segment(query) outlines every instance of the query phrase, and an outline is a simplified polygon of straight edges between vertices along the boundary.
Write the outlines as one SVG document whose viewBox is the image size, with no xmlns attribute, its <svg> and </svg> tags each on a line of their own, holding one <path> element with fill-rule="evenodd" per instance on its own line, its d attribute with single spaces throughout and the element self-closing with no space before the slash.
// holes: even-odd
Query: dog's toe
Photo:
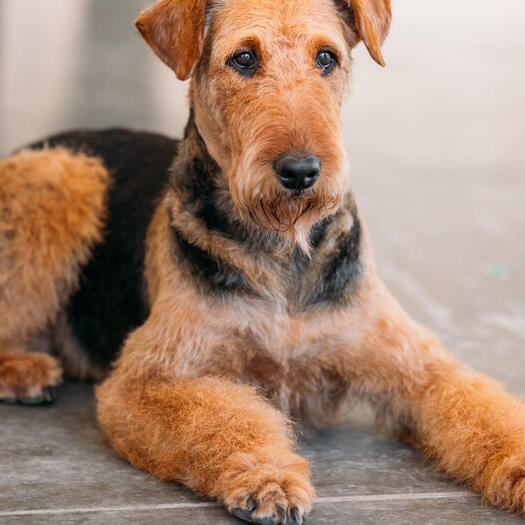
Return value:
<svg viewBox="0 0 525 525">
<path fill-rule="evenodd" d="M 43 396 L 42 394 L 44 404 L 51 404 L 55 402 L 57 398 L 56 390 L 54 387 L 50 386 L 51 387 L 45 387 L 43 390 Z"/>
<path fill-rule="evenodd" d="M 280 505 L 276 505 L 276 512 L 269 516 L 257 517 L 254 513 L 256 506 L 254 501 L 254 506 L 250 505 L 246 508 L 239 507 L 232 510 L 233 514 L 240 519 L 249 523 L 253 523 L 259 525 L 303 525 L 306 520 L 306 513 L 301 513 L 297 507 L 292 507 L 288 510 Z"/>
<path fill-rule="evenodd" d="M 301 513 L 298 508 L 294 506 L 295 507 L 290 508 L 288 525 L 302 525 L 306 520 L 306 513 Z"/>
<path fill-rule="evenodd" d="M 242 507 L 237 507 L 232 510 L 232 513 L 238 518 L 247 522 L 252 522 L 252 518 L 251 516 L 252 512 L 247 509 L 241 508 Z"/>
<path fill-rule="evenodd" d="M 54 387 L 44 387 L 39 394 L 29 397 L 23 397 L 16 400 L 17 404 L 29 406 L 36 406 L 53 404 L 56 400 L 56 392 Z"/>
<path fill-rule="evenodd" d="M 289 522 L 287 520 L 286 513 L 281 506 L 282 511 L 277 514 L 273 514 L 269 516 L 258 517 L 254 515 L 253 511 L 243 508 L 239 507 L 232 510 L 235 516 L 246 522 L 251 523 L 258 525 L 288 525 Z"/>
</svg>

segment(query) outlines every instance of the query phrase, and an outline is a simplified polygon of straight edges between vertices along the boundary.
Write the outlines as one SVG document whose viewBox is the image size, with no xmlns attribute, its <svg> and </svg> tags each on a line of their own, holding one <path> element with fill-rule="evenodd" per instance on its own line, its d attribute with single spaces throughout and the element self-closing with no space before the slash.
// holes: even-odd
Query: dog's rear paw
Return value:
<svg viewBox="0 0 525 525">
<path fill-rule="evenodd" d="M 8 352 L 0 354 L 0 401 L 20 404 L 33 405 L 49 404 L 55 400 L 54 386 L 58 385 L 62 380 L 62 369 L 58 360 L 46 354 L 37 352 L 25 353 Z"/>
<path fill-rule="evenodd" d="M 286 462 L 280 461 L 276 458 L 275 463 L 260 463 L 254 456 L 246 454 L 238 454 L 234 461 L 235 465 L 220 477 L 219 482 L 221 496 L 228 510 L 239 518 L 250 523 L 265 525 L 276 525 L 280 524 L 295 525 L 302 525 L 305 521 L 307 514 L 311 508 L 314 495 L 314 490 L 310 480 L 308 462 L 295 454 L 289 454 Z"/>
</svg>

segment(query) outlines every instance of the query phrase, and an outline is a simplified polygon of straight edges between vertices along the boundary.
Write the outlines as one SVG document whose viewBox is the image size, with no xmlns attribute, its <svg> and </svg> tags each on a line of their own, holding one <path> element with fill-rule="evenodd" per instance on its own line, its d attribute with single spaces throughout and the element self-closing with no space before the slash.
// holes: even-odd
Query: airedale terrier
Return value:
<svg viewBox="0 0 525 525">
<path fill-rule="evenodd" d="M 189 121 L 182 141 L 122 130 L 76 131 L 49 138 L 0 162 L 0 396 L 34 404 L 51 399 L 49 387 L 61 382 L 62 370 L 75 377 L 100 379 L 118 353 L 110 373 L 97 389 L 98 419 L 107 439 L 122 457 L 162 479 L 177 480 L 198 492 L 221 501 L 236 516 L 255 523 L 303 523 L 314 498 L 307 461 L 295 453 L 291 419 L 319 428 L 330 424 L 339 407 L 352 396 L 372 402 L 380 416 L 449 475 L 482 493 L 485 502 L 519 513 L 525 512 L 525 410 L 523 404 L 489 379 L 460 365 L 427 330 L 413 322 L 389 293 L 376 273 L 367 230 L 351 192 L 339 116 L 351 65 L 351 49 L 362 39 L 374 60 L 383 65 L 380 47 L 390 26 L 390 0 L 162 0 L 141 14 L 136 25 L 153 50 L 182 80 L 191 76 Z"/>
</svg>

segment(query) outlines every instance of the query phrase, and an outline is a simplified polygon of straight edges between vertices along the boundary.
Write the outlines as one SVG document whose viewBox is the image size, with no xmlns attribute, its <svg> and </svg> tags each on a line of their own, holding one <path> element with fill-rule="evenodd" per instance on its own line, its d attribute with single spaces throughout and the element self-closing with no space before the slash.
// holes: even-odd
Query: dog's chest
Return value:
<svg viewBox="0 0 525 525">
<path fill-rule="evenodd" d="M 332 412 L 333 407 L 347 390 L 347 386 L 338 372 L 338 362 L 334 357 L 337 353 L 337 348 L 344 348 L 344 335 L 341 328 L 341 315 L 320 311 L 315 314 L 306 314 L 291 316 L 284 313 L 272 314 L 268 311 L 255 314 L 245 310 L 245 317 L 251 320 L 236 336 L 231 362 L 239 361 L 241 365 L 233 374 L 242 382 L 255 385 L 284 412 L 304 420 L 309 413 L 308 423 L 314 426 L 320 425 Z"/>
<path fill-rule="evenodd" d="M 327 337 L 325 340 L 311 341 L 301 346 L 282 348 L 277 352 L 273 349 L 257 349 L 247 361 L 240 379 L 244 383 L 254 385 L 283 412 L 311 427 L 320 428 L 329 423 L 341 402 L 346 396 L 349 386 L 343 375 L 339 373 L 337 365 L 324 358 L 324 351 L 329 350 L 330 341 Z"/>
</svg>

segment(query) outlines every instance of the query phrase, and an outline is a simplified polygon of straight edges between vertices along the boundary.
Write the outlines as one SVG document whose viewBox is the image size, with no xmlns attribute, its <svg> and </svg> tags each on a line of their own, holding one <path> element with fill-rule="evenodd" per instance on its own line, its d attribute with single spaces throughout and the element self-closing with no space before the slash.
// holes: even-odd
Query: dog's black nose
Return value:
<svg viewBox="0 0 525 525">
<path fill-rule="evenodd" d="M 275 171 L 280 182 L 287 189 L 300 191 L 310 187 L 314 184 L 320 175 L 321 161 L 319 157 L 315 155 L 310 155 L 301 159 L 291 156 L 284 156 L 278 159 L 275 163 Z"/>
</svg>

